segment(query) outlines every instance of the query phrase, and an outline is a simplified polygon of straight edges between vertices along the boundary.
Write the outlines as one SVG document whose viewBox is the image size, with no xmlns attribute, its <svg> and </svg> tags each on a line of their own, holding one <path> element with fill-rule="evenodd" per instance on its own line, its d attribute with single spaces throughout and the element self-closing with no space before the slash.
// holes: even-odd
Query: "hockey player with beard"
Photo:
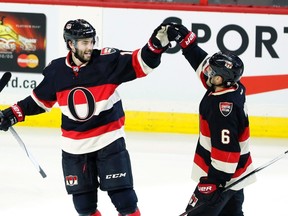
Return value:
<svg viewBox="0 0 288 216">
<path fill-rule="evenodd" d="M 192 177 L 197 183 L 195 190 L 186 208 L 187 216 L 243 216 L 242 205 L 244 201 L 244 195 L 243 188 L 256 180 L 254 175 L 246 179 L 232 187 L 223 193 L 223 188 L 233 183 L 253 170 L 251 155 L 249 149 L 249 121 L 246 107 L 245 88 L 240 81 L 243 73 L 244 67 L 242 60 L 237 56 L 229 52 L 218 52 L 210 56 L 202 49 L 197 44 L 197 39 L 196 35 L 181 24 L 176 24 L 170 23 L 168 30 L 168 39 L 176 42 L 181 46 L 183 54 L 194 70 L 199 76 L 202 83 L 207 90 L 200 103 L 199 109 L 200 129 L 200 133 L 194 158 Z"/>
<path fill-rule="evenodd" d="M 129 154 L 126 148 L 124 128 L 125 117 L 120 97 L 116 90 L 120 84 L 146 76 L 160 64 L 161 55 L 168 47 L 169 42 L 167 36 L 165 26 L 160 26 L 156 28 L 148 42 L 142 49 L 138 49 L 132 52 L 124 51 L 113 48 L 93 49 L 96 41 L 96 32 L 93 26 L 83 19 L 69 20 L 64 27 L 64 39 L 69 52 L 67 56 L 52 61 L 43 71 L 44 78 L 41 82 L 33 91 L 31 95 L 2 111 L 0 117 L 0 130 L 7 131 L 9 127 L 18 122 L 24 121 L 25 116 L 35 115 L 49 111 L 57 102 L 62 112 L 62 122 L 61 126 L 62 134 L 61 144 L 62 152 L 62 163 L 64 180 L 68 194 L 72 194 L 74 206 L 80 216 L 102 216 L 97 207 L 97 188 L 107 192 L 112 202 L 119 213 L 119 216 L 140 216 L 140 211 L 137 205 L 138 200 L 133 187 L 133 180 Z M 119 178 L 110 178 L 115 175 Z"/>
</svg>

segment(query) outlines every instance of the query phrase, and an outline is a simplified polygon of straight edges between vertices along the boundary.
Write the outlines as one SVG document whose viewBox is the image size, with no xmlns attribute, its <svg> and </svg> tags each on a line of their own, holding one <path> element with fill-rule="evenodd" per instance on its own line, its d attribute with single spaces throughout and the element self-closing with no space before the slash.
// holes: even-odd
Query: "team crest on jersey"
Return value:
<svg viewBox="0 0 288 216">
<path fill-rule="evenodd" d="M 101 51 L 100 55 L 108 55 L 116 52 L 116 49 L 107 47 L 105 49 L 104 47 Z"/>
<path fill-rule="evenodd" d="M 68 175 L 70 176 L 66 176 L 65 178 L 66 184 L 68 186 L 73 186 L 78 185 L 78 176 Z"/>
<path fill-rule="evenodd" d="M 222 115 L 226 117 L 231 113 L 233 107 L 233 103 L 229 102 L 220 102 L 219 104 L 219 108 Z"/>
</svg>

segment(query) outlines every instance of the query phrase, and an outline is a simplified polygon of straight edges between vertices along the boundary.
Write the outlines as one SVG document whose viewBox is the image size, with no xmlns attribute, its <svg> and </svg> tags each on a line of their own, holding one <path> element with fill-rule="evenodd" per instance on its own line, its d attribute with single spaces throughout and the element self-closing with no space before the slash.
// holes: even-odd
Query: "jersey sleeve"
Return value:
<svg viewBox="0 0 288 216">
<path fill-rule="evenodd" d="M 38 105 L 33 99 L 31 96 L 29 96 L 24 99 L 18 102 L 17 105 L 20 106 L 25 116 L 34 115 L 35 115 L 46 112 L 45 111 L 45 110 L 39 106 Z"/>
<path fill-rule="evenodd" d="M 44 77 L 40 83 L 33 91 L 31 95 L 31 97 L 37 105 L 47 112 L 50 111 L 56 102 L 56 96 L 55 81 L 54 79 L 55 71 L 53 67 L 53 61 L 51 64 L 46 67 L 43 71 L 43 75 Z"/>
<path fill-rule="evenodd" d="M 201 82 L 206 89 L 208 88 L 208 85 L 206 83 L 206 82 L 208 78 L 204 73 L 205 69 L 209 64 L 208 63 L 209 57 L 207 53 L 201 48 L 196 44 L 192 46 L 189 46 L 185 49 L 183 49 L 183 54 L 191 66 L 197 74 L 200 79 Z"/>
<path fill-rule="evenodd" d="M 51 76 L 52 73 L 48 73 L 51 67 L 47 66 L 43 71 L 44 78 L 43 79 L 40 84 L 36 86 L 36 88 L 32 91 L 31 95 L 22 100 L 18 101 L 17 104 L 18 105 L 22 108 L 23 113 L 28 116 L 31 115 L 35 115 L 49 111 L 56 102 L 56 97 L 54 92 L 53 83 Z"/>
<path fill-rule="evenodd" d="M 139 61 L 143 63 L 149 67 L 149 68 L 153 69 L 157 67 L 161 63 L 161 59 L 162 53 L 158 53 L 152 52 L 147 43 L 140 51 L 141 54 L 139 56 Z"/>
<path fill-rule="evenodd" d="M 187 48 L 183 49 L 183 54 L 184 56 L 187 60 L 191 66 L 194 70 L 195 72 L 197 69 L 203 61 L 207 56 L 207 53 L 201 48 L 196 44 L 193 46 L 188 46 Z"/>
<path fill-rule="evenodd" d="M 148 51 L 144 48 L 133 51 L 129 51 L 119 50 L 115 48 L 103 48 L 100 53 L 100 57 L 102 66 L 107 72 L 106 76 L 110 82 L 114 83 L 119 84 L 133 80 L 137 78 L 145 77 L 154 70 L 154 67 L 158 66 L 158 63 L 154 63 L 159 60 L 158 57 L 159 54 L 153 56 L 153 53 L 148 59 L 147 55 Z M 143 53 L 147 53 L 144 56 Z"/>
</svg>

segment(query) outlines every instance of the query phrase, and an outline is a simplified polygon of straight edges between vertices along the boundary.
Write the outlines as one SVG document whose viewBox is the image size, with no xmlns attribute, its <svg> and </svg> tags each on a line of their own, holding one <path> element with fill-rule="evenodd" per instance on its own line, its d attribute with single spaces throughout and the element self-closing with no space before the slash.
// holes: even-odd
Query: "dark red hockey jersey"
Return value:
<svg viewBox="0 0 288 216">
<path fill-rule="evenodd" d="M 44 80 L 34 89 L 32 95 L 17 103 L 22 109 L 25 115 L 34 115 L 49 110 L 57 103 L 62 113 L 62 123 L 61 127 L 62 133 L 62 137 L 61 146 L 64 151 L 75 154 L 79 154 L 91 152 L 98 150 L 108 145 L 117 139 L 124 136 L 124 127 L 125 117 L 120 96 L 117 91 L 117 87 L 122 83 L 146 76 L 153 69 L 143 61 L 141 52 L 148 52 L 142 49 L 131 52 L 122 51 L 114 48 L 105 48 L 101 50 L 94 49 L 91 61 L 79 67 L 71 65 L 71 56 L 70 52 L 65 59 L 65 57 L 54 60 L 43 70 Z M 153 53 L 146 53 L 146 60 L 149 55 L 153 57 Z M 154 62 L 153 58 L 148 59 L 148 61 Z M 159 61 L 157 53 L 155 61 Z"/>
</svg>

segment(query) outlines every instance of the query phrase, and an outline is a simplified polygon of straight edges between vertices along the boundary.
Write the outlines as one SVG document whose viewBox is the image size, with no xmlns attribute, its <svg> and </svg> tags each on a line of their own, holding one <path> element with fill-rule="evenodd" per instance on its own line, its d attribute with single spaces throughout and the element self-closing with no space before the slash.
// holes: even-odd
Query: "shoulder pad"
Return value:
<svg viewBox="0 0 288 216">
<path fill-rule="evenodd" d="M 105 48 L 104 48 L 101 50 L 100 55 L 108 55 L 116 52 L 116 49 L 115 48 L 111 48 L 107 47 Z"/>
</svg>

